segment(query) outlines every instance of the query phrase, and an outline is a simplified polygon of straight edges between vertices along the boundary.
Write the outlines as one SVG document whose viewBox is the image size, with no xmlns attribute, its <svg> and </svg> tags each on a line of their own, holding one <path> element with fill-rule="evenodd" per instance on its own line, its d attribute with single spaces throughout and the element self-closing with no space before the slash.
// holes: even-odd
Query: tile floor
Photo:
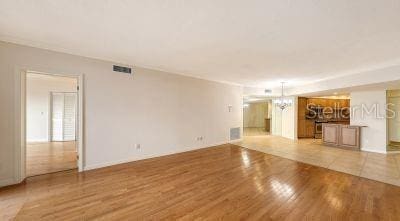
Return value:
<svg viewBox="0 0 400 221">
<path fill-rule="evenodd" d="M 400 154 L 384 154 L 347 150 L 326 146 L 322 144 L 320 140 L 312 139 L 301 139 L 297 141 L 275 136 L 267 135 L 262 136 L 244 136 L 243 141 L 232 143 L 240 146 L 256 150 L 273 155 L 309 164 L 327 168 L 333 170 L 390 184 L 400 186 Z"/>
<path fill-rule="evenodd" d="M 265 132 L 265 128 L 253 127 L 245 127 L 243 130 L 243 135 L 246 136 L 254 136 L 269 135 L 270 133 L 266 131 Z"/>
</svg>

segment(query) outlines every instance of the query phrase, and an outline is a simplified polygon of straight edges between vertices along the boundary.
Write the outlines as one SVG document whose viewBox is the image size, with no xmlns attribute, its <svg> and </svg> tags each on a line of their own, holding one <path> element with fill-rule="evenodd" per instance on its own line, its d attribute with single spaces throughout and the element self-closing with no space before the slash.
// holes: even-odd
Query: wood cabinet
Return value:
<svg viewBox="0 0 400 221">
<path fill-rule="evenodd" d="M 314 138 L 315 134 L 315 122 L 312 120 L 306 120 L 305 124 L 306 136 L 304 137 L 309 138 Z"/>
<path fill-rule="evenodd" d="M 307 106 L 307 98 L 299 97 L 298 100 L 298 119 L 305 119 Z"/>
<path fill-rule="evenodd" d="M 335 99 L 315 98 L 311 98 L 299 97 L 298 100 L 298 138 L 314 138 L 315 134 L 315 120 L 311 119 L 307 119 L 306 116 L 308 114 L 307 107 L 309 105 L 324 107 L 324 111 L 327 111 L 326 113 L 324 112 L 324 116 L 332 121 L 339 121 L 336 119 L 331 119 L 335 116 L 334 114 L 337 109 L 342 108 L 349 107 L 350 104 L 349 99 Z"/>
<path fill-rule="evenodd" d="M 270 118 L 265 118 L 265 131 L 267 132 L 271 132 L 270 129 L 271 122 Z"/>
<path fill-rule="evenodd" d="M 299 119 L 298 122 L 298 133 L 297 131 L 298 138 L 305 138 L 306 136 L 306 125 L 305 121 L 307 120 L 304 119 Z"/>
<path fill-rule="evenodd" d="M 314 138 L 314 133 L 315 127 L 314 123 L 315 124 L 313 120 L 300 119 L 298 122 L 298 137 L 301 138 Z"/>
<path fill-rule="evenodd" d="M 340 100 L 340 106 L 341 108 L 350 107 L 350 100 L 346 99 L 342 99 L 344 100 Z"/>
<path fill-rule="evenodd" d="M 301 138 L 306 138 L 310 136 L 310 134 L 308 130 L 307 129 L 307 125 L 309 125 L 308 121 L 310 121 L 311 120 L 306 120 L 306 112 L 307 102 L 307 98 L 299 97 L 298 100 L 298 137 Z"/>
<path fill-rule="evenodd" d="M 299 97 L 298 100 L 298 138 L 313 138 L 314 136 L 314 121 L 312 120 L 306 119 L 306 117 L 307 105 L 313 102 L 318 99 L 311 100 L 303 97 Z"/>
<path fill-rule="evenodd" d="M 320 106 L 324 107 L 327 106 L 328 100 L 330 100 L 330 99 L 314 98 L 308 98 L 307 100 L 307 104 L 310 105 Z"/>
<path fill-rule="evenodd" d="M 322 137 L 323 143 L 327 145 L 336 146 L 344 148 L 355 149 L 360 149 L 360 134 L 361 126 L 354 126 L 339 124 L 331 124 L 327 123 L 322 125 L 322 131 L 323 129 Z"/>
<path fill-rule="evenodd" d="M 338 108 L 349 107 L 350 105 L 350 100 L 348 99 L 334 99 L 316 98 L 301 98 L 306 100 L 307 105 L 312 105 L 324 107 Z"/>
</svg>

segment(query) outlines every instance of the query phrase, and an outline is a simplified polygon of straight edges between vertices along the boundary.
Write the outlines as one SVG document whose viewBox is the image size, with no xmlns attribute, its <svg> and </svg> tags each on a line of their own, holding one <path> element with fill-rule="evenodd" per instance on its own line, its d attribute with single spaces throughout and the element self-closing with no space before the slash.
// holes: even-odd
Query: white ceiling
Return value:
<svg viewBox="0 0 400 221">
<path fill-rule="evenodd" d="M 291 85 L 298 85 L 349 74 L 362 70 L 399 64 L 400 58 L 400 0 L 305 0 L 301 1 L 289 0 L 197 0 L 143 0 L 139 1 L 115 0 L 0 0 L 0 40 L 23 44 L 90 57 L 161 70 L 213 80 L 241 84 L 247 86 L 269 87 L 278 86 L 280 81 L 287 81 Z"/>
</svg>

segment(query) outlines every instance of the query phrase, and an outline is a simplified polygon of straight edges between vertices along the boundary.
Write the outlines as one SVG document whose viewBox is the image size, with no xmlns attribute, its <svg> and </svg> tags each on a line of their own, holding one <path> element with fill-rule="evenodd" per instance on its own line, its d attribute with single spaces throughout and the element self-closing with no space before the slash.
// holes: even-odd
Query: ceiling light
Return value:
<svg viewBox="0 0 400 221">
<path fill-rule="evenodd" d="M 284 96 L 284 83 L 286 82 L 281 82 L 281 97 L 274 102 L 276 105 L 277 106 L 282 110 L 284 110 L 286 107 L 291 106 L 292 102 L 292 100 L 290 99 L 285 99 Z"/>
</svg>

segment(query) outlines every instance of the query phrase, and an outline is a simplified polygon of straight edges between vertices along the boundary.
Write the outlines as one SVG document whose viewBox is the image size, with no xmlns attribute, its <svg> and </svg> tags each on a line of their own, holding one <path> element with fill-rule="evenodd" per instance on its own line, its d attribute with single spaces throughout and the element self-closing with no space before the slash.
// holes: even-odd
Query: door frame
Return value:
<svg viewBox="0 0 400 221">
<path fill-rule="evenodd" d="M 84 168 L 84 135 L 84 120 L 83 111 L 84 107 L 83 92 L 83 74 L 56 74 L 43 71 L 36 71 L 28 69 L 20 69 L 16 71 L 16 83 L 15 88 L 16 95 L 15 110 L 19 111 L 19 113 L 15 113 L 15 120 L 16 124 L 15 131 L 15 173 L 14 182 L 19 183 L 25 180 L 26 176 L 26 113 L 26 99 L 27 93 L 26 89 L 27 83 L 27 74 L 30 73 L 54 76 L 64 77 L 68 77 L 77 79 L 77 87 L 78 85 L 77 96 L 78 101 L 77 104 L 77 128 L 78 130 L 76 134 L 77 136 L 78 167 L 78 171 L 82 172 Z"/>
</svg>

